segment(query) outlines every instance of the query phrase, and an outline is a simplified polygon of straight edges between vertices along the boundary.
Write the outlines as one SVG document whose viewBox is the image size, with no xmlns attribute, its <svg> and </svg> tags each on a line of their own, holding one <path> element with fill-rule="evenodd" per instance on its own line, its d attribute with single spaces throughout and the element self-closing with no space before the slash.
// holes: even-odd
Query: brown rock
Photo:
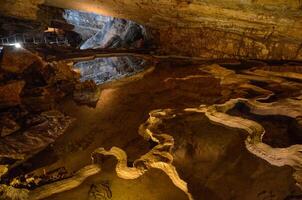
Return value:
<svg viewBox="0 0 302 200">
<path fill-rule="evenodd" d="M 8 72 L 15 73 L 24 73 L 22 72 L 26 69 L 35 62 L 41 62 L 41 59 L 40 61 L 39 57 L 24 49 L 17 49 L 13 47 L 6 47 L 8 48 L 4 48 L 4 53 L 3 58 L 1 64 L 1 68 L 6 71 Z"/>
<path fill-rule="evenodd" d="M 25 84 L 25 82 L 23 81 L 13 81 L 15 82 L 8 83 L 4 85 L 0 86 L 0 108 L 2 108 L 14 106 L 19 105 L 21 102 L 20 98 L 20 94 Z"/>
<path fill-rule="evenodd" d="M 25 90 L 23 94 L 22 100 L 22 104 L 24 104 L 29 111 L 38 112 L 45 111 L 53 109 L 55 105 L 55 96 L 50 93 L 49 88 L 45 87 L 39 87 L 35 88 L 30 88 Z"/>
<path fill-rule="evenodd" d="M 5 115 L 0 117 L 0 131 L 1 137 L 4 137 L 13 133 L 20 129 L 20 127 L 18 123 L 11 117 L 13 116 Z"/>
<path fill-rule="evenodd" d="M 45 67 L 42 72 L 43 75 L 45 79 L 48 84 L 55 84 L 62 81 L 76 82 L 80 77 L 80 74 L 74 71 L 71 66 L 70 66 L 63 62 L 53 62 L 46 66 Z"/>
<path fill-rule="evenodd" d="M 31 127 L 27 128 L 24 132 L 16 134 L 12 134 L 6 137 L 0 139 L 0 157 L 10 158 L 15 159 L 24 159 L 33 155 L 42 150 L 50 144 L 54 142 L 59 136 L 63 134 L 73 121 L 73 119 L 65 115 L 58 111 L 52 110 L 54 111 L 48 111 L 36 116 L 37 120 L 36 119 L 36 124 Z"/>
<path fill-rule="evenodd" d="M 100 95 L 100 90 L 97 86 L 93 81 L 85 81 L 85 82 L 77 84 L 75 88 L 75 90 L 73 94 L 73 99 L 74 97 L 75 102 L 81 105 L 87 105 L 93 107 L 95 107 L 99 99 Z"/>
</svg>

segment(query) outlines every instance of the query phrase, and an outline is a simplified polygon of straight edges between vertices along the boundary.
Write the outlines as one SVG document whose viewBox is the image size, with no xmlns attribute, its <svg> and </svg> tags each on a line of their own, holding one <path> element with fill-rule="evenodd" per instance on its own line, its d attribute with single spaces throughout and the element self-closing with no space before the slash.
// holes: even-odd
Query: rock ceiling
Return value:
<svg viewBox="0 0 302 200">
<path fill-rule="evenodd" d="M 302 54 L 301 46 L 302 40 L 301 32 L 302 28 L 301 2 L 298 0 L 280 0 L 276 1 L 272 0 L 248 0 L 218 1 L 214 0 L 210 1 L 204 0 L 161 0 L 157 1 L 131 0 L 99 1 L 75 0 L 76 1 L 46 0 L 19 0 L 17 1 L 5 0 L 0 9 L 1 13 L 7 16 L 11 16 L 35 20 L 42 17 L 37 5 L 43 4 L 57 7 L 83 10 L 111 16 L 129 19 L 150 27 L 159 31 L 157 40 L 159 49 L 158 52 L 162 54 L 172 54 L 202 57 L 206 59 L 223 58 L 259 59 L 264 60 L 268 59 L 275 60 L 302 60 Z"/>
</svg>

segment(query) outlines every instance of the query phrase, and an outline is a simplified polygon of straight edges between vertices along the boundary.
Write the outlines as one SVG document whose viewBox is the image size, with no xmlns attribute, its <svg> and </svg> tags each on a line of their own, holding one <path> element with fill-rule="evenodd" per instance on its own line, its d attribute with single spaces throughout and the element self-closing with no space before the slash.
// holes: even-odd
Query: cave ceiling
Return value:
<svg viewBox="0 0 302 200">
<path fill-rule="evenodd" d="M 4 15 L 33 20 L 39 20 L 39 5 L 45 5 L 63 8 L 74 9 L 132 20 L 141 24 L 152 28 L 158 31 L 157 35 L 158 49 L 159 54 L 170 54 L 202 57 L 206 59 L 225 58 L 256 59 L 267 60 L 265 59 L 278 60 L 302 60 L 302 54 L 301 46 L 302 36 L 302 25 L 301 2 L 298 0 L 280 0 L 276 1 L 272 0 L 239 0 L 230 1 L 174 0 L 145 1 L 141 0 L 89 1 L 77 0 L 73 1 L 47 0 L 27 0 L 23 1 L 19 0 L 15 1 L 5 0 L 3 5 L 0 10 Z"/>
</svg>

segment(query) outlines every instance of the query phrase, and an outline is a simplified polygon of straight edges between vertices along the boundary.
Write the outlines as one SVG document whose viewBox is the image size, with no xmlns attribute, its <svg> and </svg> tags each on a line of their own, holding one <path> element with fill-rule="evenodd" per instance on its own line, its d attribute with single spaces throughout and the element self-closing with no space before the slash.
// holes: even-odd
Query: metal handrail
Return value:
<svg viewBox="0 0 302 200">
<path fill-rule="evenodd" d="M 43 32 L 41 33 L 19 33 L 6 37 L 0 38 L 0 45 L 10 45 L 18 43 L 27 44 L 27 43 L 32 44 L 52 44 L 61 45 L 65 44 L 68 45 L 68 39 L 64 36 L 65 37 L 61 37 L 55 33 L 49 36 L 45 35 L 47 34 Z M 49 37 L 52 36 L 54 37 Z"/>
</svg>

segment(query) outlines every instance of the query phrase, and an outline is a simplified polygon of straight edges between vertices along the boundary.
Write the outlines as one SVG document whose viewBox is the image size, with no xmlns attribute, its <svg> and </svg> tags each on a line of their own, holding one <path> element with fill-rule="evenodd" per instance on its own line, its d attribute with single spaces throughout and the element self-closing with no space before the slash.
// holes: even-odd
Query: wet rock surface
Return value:
<svg viewBox="0 0 302 200">
<path fill-rule="evenodd" d="M 32 188 L 27 186 L 31 194 L 40 195 L 50 200 L 75 199 L 145 199 L 149 200 L 160 199 L 243 199 L 251 200 L 258 199 L 299 199 L 302 193 L 299 187 L 301 181 L 300 176 L 301 156 L 298 151 L 301 145 L 297 139 L 290 136 L 291 132 L 284 129 L 289 122 L 298 127 L 301 111 L 301 104 L 299 96 L 301 84 L 297 79 L 286 79 L 292 72 L 297 73 L 299 66 L 284 66 L 283 75 L 271 73 L 260 73 L 257 69 L 272 72 L 280 71 L 280 67 L 268 66 L 259 66 L 236 71 L 217 65 L 180 66 L 174 62 L 160 62 L 157 67 L 139 79 L 118 80 L 114 82 L 100 85 L 102 101 L 98 102 L 95 109 L 77 106 L 73 103 L 66 101 L 60 108 L 77 120 L 65 134 L 54 143 L 52 152 L 46 151 L 39 154 L 57 158 L 50 162 L 46 162 L 42 168 L 27 167 L 28 174 L 35 180 L 48 180 L 45 174 L 55 174 L 55 182 L 45 181 L 43 188 L 38 184 Z M 68 180 L 78 180 L 82 176 L 72 175 L 92 161 L 103 169 L 96 175 L 89 175 L 84 169 L 86 175 L 91 176 L 83 185 L 73 184 Z M 281 86 L 294 92 L 279 95 L 278 91 Z M 53 188 L 61 184 L 66 189 L 49 191 L 45 188 Z M 249 112 L 237 107 L 242 104 L 250 108 Z M 31 166 L 36 166 L 37 160 L 33 159 L 29 161 Z M 265 102 L 268 97 L 276 95 L 275 99 Z M 57 169 L 64 169 L 61 175 Z M 291 122 L 287 118 L 296 119 Z M 112 157 L 118 160 L 113 162 Z M 285 138 L 291 138 L 290 142 Z"/>
<path fill-rule="evenodd" d="M 83 52 L 72 47 L 39 47 L 36 51 L 46 59 L 58 61 L 47 62 L 38 56 L 24 49 L 4 48 L 0 63 L 0 199 L 29 200 L 102 199 L 125 200 L 129 199 L 158 200 L 172 199 L 247 200 L 285 200 L 302 199 L 302 93 L 301 2 L 294 0 L 221 1 L 211 0 L 161 0 L 157 1 L 133 0 L 108 1 L 80 0 L 69 1 L 57 0 L 4 0 L 1 4 L 0 34 L 8 34 L 22 30 L 53 30 L 49 26 L 55 25 L 63 33 L 69 33 L 75 47 L 81 39 Z M 142 48 L 148 47 L 149 32 L 144 27 L 150 28 L 157 48 L 144 52 Z M 79 10 L 65 10 L 65 21 L 54 16 L 62 17 L 62 10 L 48 6 Z M 152 59 L 152 65 L 140 58 Z M 98 13 L 93 15 L 82 11 Z M 97 47 L 106 49 L 97 51 Z"/>
<path fill-rule="evenodd" d="M 3 56 L 0 65 L 2 79 L 0 87 L 0 130 L 1 135 L 0 142 L 0 159 L 2 170 L 1 175 L 6 173 L 5 167 L 10 170 L 24 162 L 57 140 L 58 137 L 65 133 L 74 121 L 74 119 L 64 114 L 58 110 L 59 102 L 65 98 L 72 97 L 77 88 L 87 87 L 79 81 L 80 75 L 73 70 L 70 66 L 61 62 L 46 63 L 39 57 L 24 49 L 16 49 L 9 47 L 5 47 Z M 98 101 L 97 90 L 95 83 L 90 83 L 90 93 L 95 95 L 87 96 L 82 103 L 90 104 Z M 77 91 L 77 95 L 81 95 L 84 91 Z"/>
</svg>

